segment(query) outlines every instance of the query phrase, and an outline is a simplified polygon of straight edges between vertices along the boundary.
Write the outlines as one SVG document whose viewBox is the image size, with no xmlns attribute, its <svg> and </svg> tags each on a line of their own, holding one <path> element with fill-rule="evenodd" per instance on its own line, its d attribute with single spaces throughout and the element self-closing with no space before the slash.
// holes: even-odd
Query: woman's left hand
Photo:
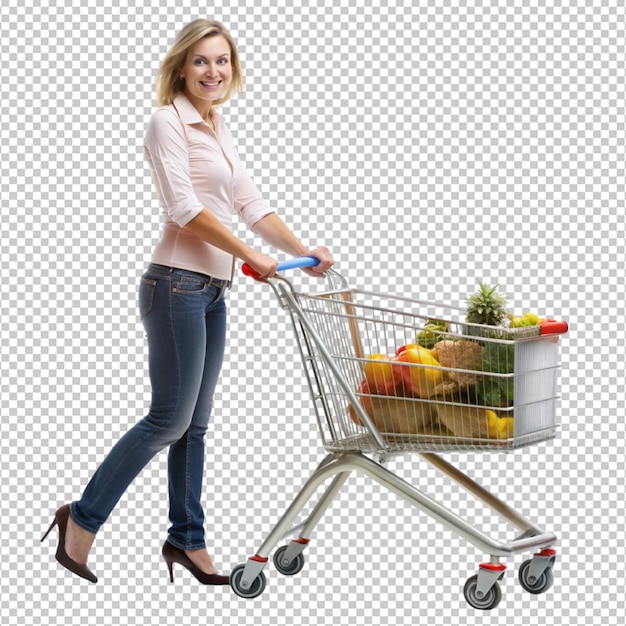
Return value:
<svg viewBox="0 0 626 626">
<path fill-rule="evenodd" d="M 316 267 L 306 268 L 302 271 L 304 271 L 311 276 L 319 278 L 323 276 L 325 272 L 333 266 L 335 262 L 328 248 L 324 247 L 320 247 L 313 250 L 303 253 L 302 256 L 310 256 L 318 259 L 320 262 Z"/>
</svg>

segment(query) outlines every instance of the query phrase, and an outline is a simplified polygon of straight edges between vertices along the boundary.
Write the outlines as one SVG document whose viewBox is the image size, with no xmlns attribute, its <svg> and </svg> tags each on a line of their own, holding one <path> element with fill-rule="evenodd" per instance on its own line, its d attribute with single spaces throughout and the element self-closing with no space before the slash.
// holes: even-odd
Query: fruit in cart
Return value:
<svg viewBox="0 0 626 626">
<path fill-rule="evenodd" d="M 531 312 L 527 312 L 522 315 L 521 320 L 521 326 L 531 326 L 538 325 L 542 321 L 540 317 L 535 313 Z"/>
<path fill-rule="evenodd" d="M 417 334 L 417 343 L 421 346 L 428 349 L 432 349 L 436 343 L 444 339 L 449 329 L 449 325 L 447 321 L 433 320 L 429 320 L 425 326 Z"/>
<path fill-rule="evenodd" d="M 504 440 L 514 438 L 514 418 L 511 416 L 498 416 L 492 409 L 487 411 L 488 418 L 489 438 Z"/>
<path fill-rule="evenodd" d="M 511 319 L 510 328 L 518 328 L 534 326 L 538 325 L 544 320 L 535 313 L 531 312 L 525 312 L 522 316 L 518 317 L 514 317 Z"/>
<path fill-rule="evenodd" d="M 512 315 L 510 317 L 509 327 L 512 328 L 519 328 L 520 326 L 521 317 Z"/>
<path fill-rule="evenodd" d="M 365 377 L 370 389 L 373 393 L 379 394 L 394 395 L 394 389 L 396 383 L 392 366 L 391 358 L 387 355 L 378 353 L 368 356 L 364 369 Z"/>
<path fill-rule="evenodd" d="M 372 393 L 366 378 L 361 383 L 356 391 L 359 402 L 380 433 L 390 435 L 424 435 L 440 437 L 451 437 L 506 440 L 513 437 L 514 423 L 512 416 L 500 417 L 492 410 L 476 406 L 477 398 L 466 388 L 462 389 L 455 381 L 442 382 L 433 389 L 433 393 L 428 401 L 420 398 L 406 398 Z M 354 407 L 350 404 L 349 413 L 352 421 L 359 426 L 364 426 Z"/>
<path fill-rule="evenodd" d="M 498 286 L 491 287 L 485 284 L 481 281 L 478 281 L 479 290 L 468 297 L 467 304 L 466 321 L 469 323 L 493 326 L 499 326 L 505 323 L 507 319 L 506 304 L 506 295 L 498 292 Z"/>
<path fill-rule="evenodd" d="M 482 349 L 478 342 L 469 340 L 446 340 L 438 342 L 433 348 L 432 353 L 433 358 L 437 360 L 441 366 L 453 370 L 469 370 L 467 371 L 449 371 L 445 373 L 446 376 L 455 381 L 460 385 L 475 385 L 477 382 L 477 371 L 481 370 L 482 358 Z"/>
<path fill-rule="evenodd" d="M 443 381 L 443 374 L 439 367 L 439 363 L 433 356 L 430 350 L 416 344 L 411 344 L 401 347 L 392 366 L 397 382 L 396 389 L 401 385 L 405 395 L 427 398 L 431 395 L 433 389 Z"/>
</svg>

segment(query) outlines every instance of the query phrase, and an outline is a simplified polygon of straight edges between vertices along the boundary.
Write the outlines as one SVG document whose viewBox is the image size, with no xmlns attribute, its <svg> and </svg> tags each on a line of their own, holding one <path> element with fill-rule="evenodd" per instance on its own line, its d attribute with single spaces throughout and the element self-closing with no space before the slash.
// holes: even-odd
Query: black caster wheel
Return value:
<svg viewBox="0 0 626 626">
<path fill-rule="evenodd" d="M 530 593 L 535 594 L 540 594 L 545 592 L 552 587 L 554 580 L 553 572 L 551 567 L 546 568 L 542 574 L 538 578 L 531 580 L 529 575 L 532 558 L 522 563 L 519 570 L 519 581 L 523 588 Z"/>
<path fill-rule="evenodd" d="M 474 575 L 468 579 L 464 587 L 464 595 L 467 602 L 474 608 L 484 610 L 489 610 L 494 608 L 500 603 L 502 596 L 501 589 L 496 581 L 489 591 L 481 597 L 478 597 L 477 592 L 477 587 L 478 575 Z"/>
<path fill-rule="evenodd" d="M 248 599 L 258 597 L 264 591 L 266 584 L 266 579 L 264 573 L 260 572 L 256 579 L 252 583 L 249 588 L 243 588 L 241 585 L 241 581 L 245 567 L 245 563 L 235 567 L 232 571 L 230 577 L 230 585 L 234 592 L 240 597 Z"/>
<path fill-rule="evenodd" d="M 289 546 L 283 546 L 274 553 L 273 561 L 276 568 L 281 574 L 291 576 L 300 572 L 304 568 L 305 560 L 303 553 L 298 554 L 296 558 L 286 565 L 283 565 L 282 560 L 283 556 Z"/>
</svg>

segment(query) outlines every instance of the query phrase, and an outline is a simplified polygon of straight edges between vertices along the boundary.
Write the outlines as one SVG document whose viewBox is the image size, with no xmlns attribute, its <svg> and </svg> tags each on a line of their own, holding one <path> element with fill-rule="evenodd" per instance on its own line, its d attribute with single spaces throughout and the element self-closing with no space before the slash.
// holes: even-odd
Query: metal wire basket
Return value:
<svg viewBox="0 0 626 626">
<path fill-rule="evenodd" d="M 509 450 L 553 438 L 557 429 L 556 415 L 559 335 L 568 329 L 565 322 L 548 321 L 537 327 L 518 329 L 499 328 L 464 323 L 461 308 L 350 288 L 339 274 L 329 271 L 330 290 L 310 295 L 295 291 L 290 282 L 280 275 L 266 281 L 274 290 L 283 308 L 290 313 L 312 396 L 323 445 L 328 452 L 254 555 L 233 569 L 230 580 L 233 591 L 243 598 L 255 598 L 265 590 L 266 580 L 263 570 L 280 538 L 298 532 L 298 537 L 276 551 L 273 563 L 279 572 L 292 577 L 304 568 L 304 551 L 316 526 L 353 471 L 362 472 L 491 556 L 465 584 L 464 595 L 470 605 L 481 610 L 493 609 L 502 599 L 498 582 L 507 568 L 499 559 L 530 550 L 538 550 L 519 569 L 520 584 L 532 594 L 544 593 L 552 586 L 556 535 L 538 527 L 435 453 L 448 450 L 471 449 L 494 451 Z M 492 509 L 522 533 L 506 544 L 491 537 L 383 466 L 389 456 L 411 451 Z M 325 491 L 302 525 L 289 527 L 320 486 L 332 478 Z M 318 260 L 307 257 L 283 263 L 283 269 L 313 266 Z M 244 273 L 254 276 L 253 270 L 244 265 Z"/>
<path fill-rule="evenodd" d="M 291 315 L 316 411 L 323 445 L 329 451 L 396 452 L 457 450 L 461 449 L 510 450 L 553 438 L 557 431 L 557 386 L 559 371 L 559 334 L 568 328 L 565 323 L 550 322 L 539 326 L 515 329 L 469 324 L 462 320 L 460 308 L 398 296 L 352 289 L 341 283 L 338 289 L 314 294 L 298 293 L 289 288 L 282 289 L 281 299 Z"/>
</svg>

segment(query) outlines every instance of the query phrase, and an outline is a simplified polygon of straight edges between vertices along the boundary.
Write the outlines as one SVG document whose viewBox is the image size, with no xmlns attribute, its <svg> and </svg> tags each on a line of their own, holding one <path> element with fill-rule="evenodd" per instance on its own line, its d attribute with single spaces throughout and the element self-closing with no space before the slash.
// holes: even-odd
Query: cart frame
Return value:
<svg viewBox="0 0 626 626">
<path fill-rule="evenodd" d="M 310 477 L 255 554 L 245 563 L 234 568 L 231 575 L 231 587 L 241 597 L 252 598 L 262 594 L 266 584 L 263 571 L 272 552 L 281 539 L 296 534 L 296 538 L 276 552 L 273 563 L 282 574 L 291 575 L 298 573 L 304 565 L 303 553 L 316 526 L 353 471 L 361 472 L 437 521 L 487 555 L 489 560 L 479 565 L 478 573 L 467 581 L 463 592 L 469 604 L 479 609 L 493 609 L 500 601 L 502 595 L 497 581 L 503 577 L 506 567 L 499 559 L 524 552 L 535 551 L 531 559 L 525 562 L 520 569 L 520 583 L 530 593 L 542 593 L 552 586 L 557 538 L 554 533 L 542 530 L 433 451 L 415 449 L 409 450 L 510 523 L 520 534 L 507 544 L 494 539 L 385 467 L 384 463 L 392 456 L 407 453 L 406 449 L 392 444 L 380 433 L 359 401 L 356 393 L 300 304 L 298 295 L 289 281 L 278 275 L 273 279 L 265 280 L 274 290 L 282 307 L 288 311 L 296 330 L 298 324 L 303 333 L 296 332 L 298 346 L 304 363 L 312 364 L 311 350 L 321 358 L 352 406 L 367 434 L 370 447 L 342 450 L 325 441 L 325 447 L 330 451 Z M 292 527 L 295 520 L 322 484 L 331 481 L 303 523 Z M 349 289 L 345 279 L 332 269 L 326 274 L 335 294 Z M 314 396 L 321 383 L 314 362 L 311 368 L 304 367 L 310 388 Z M 314 402 L 321 431 L 325 419 Z M 409 298 L 399 298 L 412 303 L 420 302 Z"/>
</svg>

